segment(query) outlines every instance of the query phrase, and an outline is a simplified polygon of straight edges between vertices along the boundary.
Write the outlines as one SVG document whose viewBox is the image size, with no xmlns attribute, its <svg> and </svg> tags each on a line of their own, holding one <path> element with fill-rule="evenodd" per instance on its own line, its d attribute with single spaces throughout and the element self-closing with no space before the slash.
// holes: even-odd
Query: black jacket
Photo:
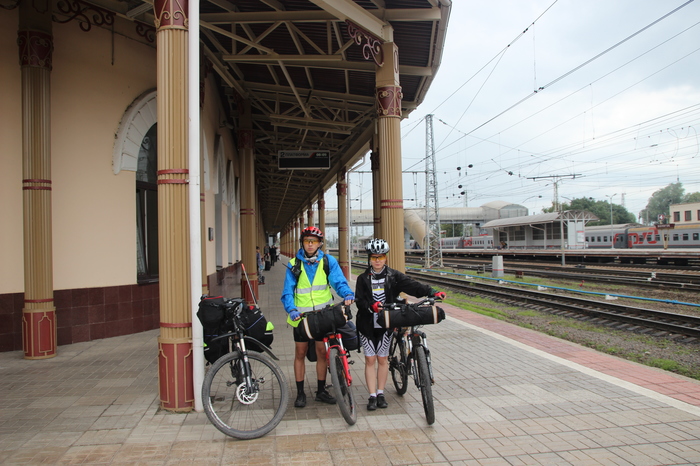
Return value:
<svg viewBox="0 0 700 466">
<path fill-rule="evenodd" d="M 358 310 L 356 320 L 356 325 L 359 332 L 366 336 L 371 336 L 374 330 L 374 321 L 373 312 L 370 307 L 374 302 L 373 294 L 371 286 L 371 267 L 368 267 L 356 280 L 355 300 Z M 402 292 L 415 297 L 432 296 L 432 288 L 415 280 L 396 270 L 387 267 L 387 274 L 385 284 L 385 291 L 386 303 L 395 303 L 400 293 Z"/>
</svg>

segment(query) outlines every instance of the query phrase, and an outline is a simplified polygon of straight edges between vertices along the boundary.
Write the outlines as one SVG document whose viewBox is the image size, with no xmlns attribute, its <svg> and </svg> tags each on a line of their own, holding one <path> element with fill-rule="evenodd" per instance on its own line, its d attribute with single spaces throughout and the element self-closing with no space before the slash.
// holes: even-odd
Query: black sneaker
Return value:
<svg viewBox="0 0 700 466">
<path fill-rule="evenodd" d="M 336 399 L 327 392 L 329 391 L 324 390 L 316 392 L 315 402 L 316 401 L 317 401 L 329 404 L 334 404 L 336 403 Z"/>
<path fill-rule="evenodd" d="M 377 409 L 377 397 L 375 396 L 370 396 L 368 401 L 367 408 L 369 411 L 373 411 Z"/>
<path fill-rule="evenodd" d="M 302 408 L 306 406 L 306 397 L 305 392 L 298 392 L 294 405 L 297 408 Z"/>
<path fill-rule="evenodd" d="M 376 406 L 379 408 L 387 408 L 388 404 L 383 394 L 379 394 L 377 395 Z"/>
</svg>

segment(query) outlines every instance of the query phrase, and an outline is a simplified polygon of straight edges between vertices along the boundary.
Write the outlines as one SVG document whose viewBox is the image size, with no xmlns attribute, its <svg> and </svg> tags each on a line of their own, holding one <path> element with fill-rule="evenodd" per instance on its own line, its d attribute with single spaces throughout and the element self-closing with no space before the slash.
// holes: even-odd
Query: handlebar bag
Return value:
<svg viewBox="0 0 700 466">
<path fill-rule="evenodd" d="M 270 348 L 274 338 L 273 331 L 274 326 L 265 317 L 257 306 L 247 306 L 241 311 L 240 320 L 243 325 L 245 335 L 252 337 Z M 262 352 L 263 350 L 259 345 L 252 343 L 248 343 L 247 348 L 254 351 Z"/>
<path fill-rule="evenodd" d="M 381 327 L 389 329 L 399 327 L 407 327 L 417 325 L 435 324 L 440 322 L 445 319 L 445 313 L 443 309 L 437 306 L 432 306 L 424 305 L 422 306 L 408 305 L 398 309 L 388 309 L 383 311 L 378 314 L 377 322 Z"/>
<path fill-rule="evenodd" d="M 341 303 L 327 307 L 321 310 L 308 312 L 304 314 L 304 318 L 301 323 L 300 326 L 308 338 L 316 340 L 322 340 L 328 333 L 345 325 L 347 318 L 343 310 L 343 304 Z"/>
</svg>

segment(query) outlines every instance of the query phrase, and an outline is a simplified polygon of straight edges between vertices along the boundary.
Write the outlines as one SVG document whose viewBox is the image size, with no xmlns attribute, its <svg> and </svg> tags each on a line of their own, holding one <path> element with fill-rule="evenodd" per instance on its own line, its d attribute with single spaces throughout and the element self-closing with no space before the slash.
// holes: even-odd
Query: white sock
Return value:
<svg viewBox="0 0 700 466">
<path fill-rule="evenodd" d="M 370 397 L 376 397 L 376 393 L 370 393 Z"/>
</svg>

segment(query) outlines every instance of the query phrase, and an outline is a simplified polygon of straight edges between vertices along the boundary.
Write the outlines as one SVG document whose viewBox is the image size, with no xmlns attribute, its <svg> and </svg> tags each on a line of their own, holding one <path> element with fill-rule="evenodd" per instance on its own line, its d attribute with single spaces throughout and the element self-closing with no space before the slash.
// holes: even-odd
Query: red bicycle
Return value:
<svg viewBox="0 0 700 466">
<path fill-rule="evenodd" d="M 350 359 L 350 351 L 344 346 L 342 333 L 338 331 L 339 323 L 331 321 L 329 324 L 331 329 L 325 332 L 320 332 L 316 334 L 317 337 L 323 335 L 322 337 L 326 350 L 326 355 L 327 365 L 331 378 L 333 392 L 334 392 L 338 407 L 345 421 L 350 425 L 355 425 L 357 418 L 357 407 L 352 390 L 352 377 L 349 366 L 355 362 Z M 306 319 L 314 320 L 312 314 L 328 312 L 333 305 L 321 310 L 307 312 L 302 316 Z M 344 315 L 346 309 L 344 305 L 339 305 Z"/>
</svg>

